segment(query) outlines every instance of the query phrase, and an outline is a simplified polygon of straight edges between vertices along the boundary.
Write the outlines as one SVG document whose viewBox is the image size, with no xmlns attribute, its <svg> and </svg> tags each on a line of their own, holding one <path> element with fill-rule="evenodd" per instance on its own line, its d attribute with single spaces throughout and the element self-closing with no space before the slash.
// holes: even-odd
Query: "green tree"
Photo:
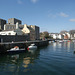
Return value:
<svg viewBox="0 0 75 75">
<path fill-rule="evenodd" d="M 44 37 L 44 38 L 48 39 L 49 38 L 49 34 L 46 30 L 44 33 L 43 31 Z"/>
</svg>

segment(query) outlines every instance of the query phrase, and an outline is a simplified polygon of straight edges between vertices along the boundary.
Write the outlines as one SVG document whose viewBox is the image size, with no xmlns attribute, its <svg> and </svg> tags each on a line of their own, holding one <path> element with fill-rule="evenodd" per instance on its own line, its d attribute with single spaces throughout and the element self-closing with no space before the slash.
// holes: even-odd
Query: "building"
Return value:
<svg viewBox="0 0 75 75">
<path fill-rule="evenodd" d="M 24 33 L 25 34 L 29 33 L 30 35 L 30 40 L 35 40 L 40 38 L 39 35 L 39 27 L 37 26 L 29 25 L 25 24 L 23 29 L 22 30 Z"/>
<path fill-rule="evenodd" d="M 24 35 L 28 34 L 30 38 L 30 40 L 38 40 L 40 38 L 39 33 L 39 27 L 34 25 L 28 25 L 24 24 L 26 25 L 21 25 L 17 22 L 16 24 L 5 24 L 4 27 L 4 31 L 0 32 L 0 35 Z"/>
<path fill-rule="evenodd" d="M 24 34 L 19 27 L 19 25 L 20 24 L 16 23 L 15 29 L 5 30 L 1 31 L 0 34 L 0 42 L 13 42 L 11 41 L 16 42 L 23 41 L 30 40 L 30 35 L 29 34 L 25 34 L 24 36 Z"/>
<path fill-rule="evenodd" d="M 16 31 L 15 33 L 12 29 L 12 31 L 2 31 L 1 30 L 0 35 L 16 35 Z"/>
<path fill-rule="evenodd" d="M 36 40 L 40 38 L 40 33 L 39 35 L 40 32 L 38 31 L 40 31 L 38 26 L 32 25 L 30 25 L 31 27 L 35 32 L 35 38 Z"/>
<path fill-rule="evenodd" d="M 64 36 L 62 34 L 58 34 L 57 38 L 60 39 L 64 39 Z"/>
<path fill-rule="evenodd" d="M 75 39 L 75 30 L 71 30 L 69 31 L 70 35 L 70 39 Z"/>
<path fill-rule="evenodd" d="M 64 36 L 62 34 L 58 33 L 50 33 L 49 36 L 50 36 L 54 39 L 64 39 Z"/>
<path fill-rule="evenodd" d="M 16 29 L 16 23 L 20 24 L 19 25 L 19 29 L 23 29 L 24 26 L 21 24 L 21 20 L 16 19 L 14 18 L 10 18 L 9 20 L 8 18 L 8 23 L 6 24 L 4 24 L 4 30 L 12 30 Z"/>
<path fill-rule="evenodd" d="M 61 31 L 60 34 L 64 36 L 64 39 L 70 39 L 70 33 L 67 31 Z"/>
<path fill-rule="evenodd" d="M 9 24 L 5 24 L 4 26 L 4 30 L 12 30 L 16 29 L 16 24 L 11 24 L 13 25 Z M 19 24 L 19 29 L 23 29 L 24 25 Z"/>
<path fill-rule="evenodd" d="M 4 24 L 6 24 L 6 20 L 2 19 L 0 19 L 0 30 L 4 30 Z"/>
<path fill-rule="evenodd" d="M 19 20 L 15 18 L 10 18 L 9 20 L 8 18 L 8 23 L 5 23 L 3 26 L 4 30 L 0 32 L 0 35 L 24 35 L 28 34 L 30 38 L 30 40 L 38 40 L 40 38 L 39 31 L 39 27 L 34 25 L 25 25 L 27 24 L 23 25 L 21 24 L 21 20 Z"/>
<path fill-rule="evenodd" d="M 54 39 L 57 39 L 58 35 L 58 33 L 50 33 L 49 36 L 50 36 Z"/>
<path fill-rule="evenodd" d="M 10 29 L 1 31 L 0 34 L 1 35 L 23 35 L 23 31 L 22 33 L 21 29 L 19 29 L 19 24 L 17 22 L 15 26 L 13 25 L 14 26 L 9 25 Z M 10 28 L 14 27 L 13 28 L 13 29 Z M 5 30 L 5 27 L 4 28 Z"/>
<path fill-rule="evenodd" d="M 21 20 L 15 18 L 12 18 L 8 19 L 8 24 L 12 24 L 10 25 L 15 24 L 18 22 L 20 25 L 22 23 Z"/>
</svg>

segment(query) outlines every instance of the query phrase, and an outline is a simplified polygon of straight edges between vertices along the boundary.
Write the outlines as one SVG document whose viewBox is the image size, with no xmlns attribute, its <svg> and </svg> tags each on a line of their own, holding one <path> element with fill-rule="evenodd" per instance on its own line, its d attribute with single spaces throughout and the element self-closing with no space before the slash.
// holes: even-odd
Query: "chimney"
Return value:
<svg viewBox="0 0 75 75">
<path fill-rule="evenodd" d="M 24 28 L 28 27 L 27 26 L 27 24 L 24 24 Z"/>
<path fill-rule="evenodd" d="M 19 27 L 19 23 L 17 21 L 16 25 L 16 29 L 20 28 Z"/>
<path fill-rule="evenodd" d="M 4 25 L 4 30 L 6 30 L 6 25 Z"/>
</svg>

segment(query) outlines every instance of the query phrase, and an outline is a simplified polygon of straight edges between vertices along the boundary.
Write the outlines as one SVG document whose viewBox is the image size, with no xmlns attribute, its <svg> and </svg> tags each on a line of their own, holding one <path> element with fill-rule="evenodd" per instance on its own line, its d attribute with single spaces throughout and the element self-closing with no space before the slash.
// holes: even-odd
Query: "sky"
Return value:
<svg viewBox="0 0 75 75">
<path fill-rule="evenodd" d="M 33 25 L 39 26 L 40 28 L 40 32 L 47 31 L 50 33 L 59 33 L 63 30 L 69 31 L 73 29 L 74 31 L 75 27 L 75 0 L 0 0 L 0 18 L 3 19 L 7 20 L 7 22 L 9 18 L 16 18 L 21 20 L 22 22 L 22 24 Z"/>
</svg>

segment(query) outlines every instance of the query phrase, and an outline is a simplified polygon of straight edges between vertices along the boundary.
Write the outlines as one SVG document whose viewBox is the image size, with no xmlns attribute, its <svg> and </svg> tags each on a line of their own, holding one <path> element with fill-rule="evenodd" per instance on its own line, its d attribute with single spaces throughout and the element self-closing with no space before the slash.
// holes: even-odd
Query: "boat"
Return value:
<svg viewBox="0 0 75 75">
<path fill-rule="evenodd" d="M 27 49 L 30 50 L 36 50 L 37 48 L 37 46 L 35 44 L 31 44 L 30 47 L 29 45 Z"/>
<path fill-rule="evenodd" d="M 62 43 L 64 41 L 60 40 L 59 43 Z"/>
<path fill-rule="evenodd" d="M 25 50 L 25 48 L 21 48 L 21 50 L 18 46 L 14 46 L 16 47 L 9 49 L 11 50 L 7 50 L 7 53 L 15 53 L 18 52 L 16 53 L 20 52 L 24 52 Z"/>
</svg>

